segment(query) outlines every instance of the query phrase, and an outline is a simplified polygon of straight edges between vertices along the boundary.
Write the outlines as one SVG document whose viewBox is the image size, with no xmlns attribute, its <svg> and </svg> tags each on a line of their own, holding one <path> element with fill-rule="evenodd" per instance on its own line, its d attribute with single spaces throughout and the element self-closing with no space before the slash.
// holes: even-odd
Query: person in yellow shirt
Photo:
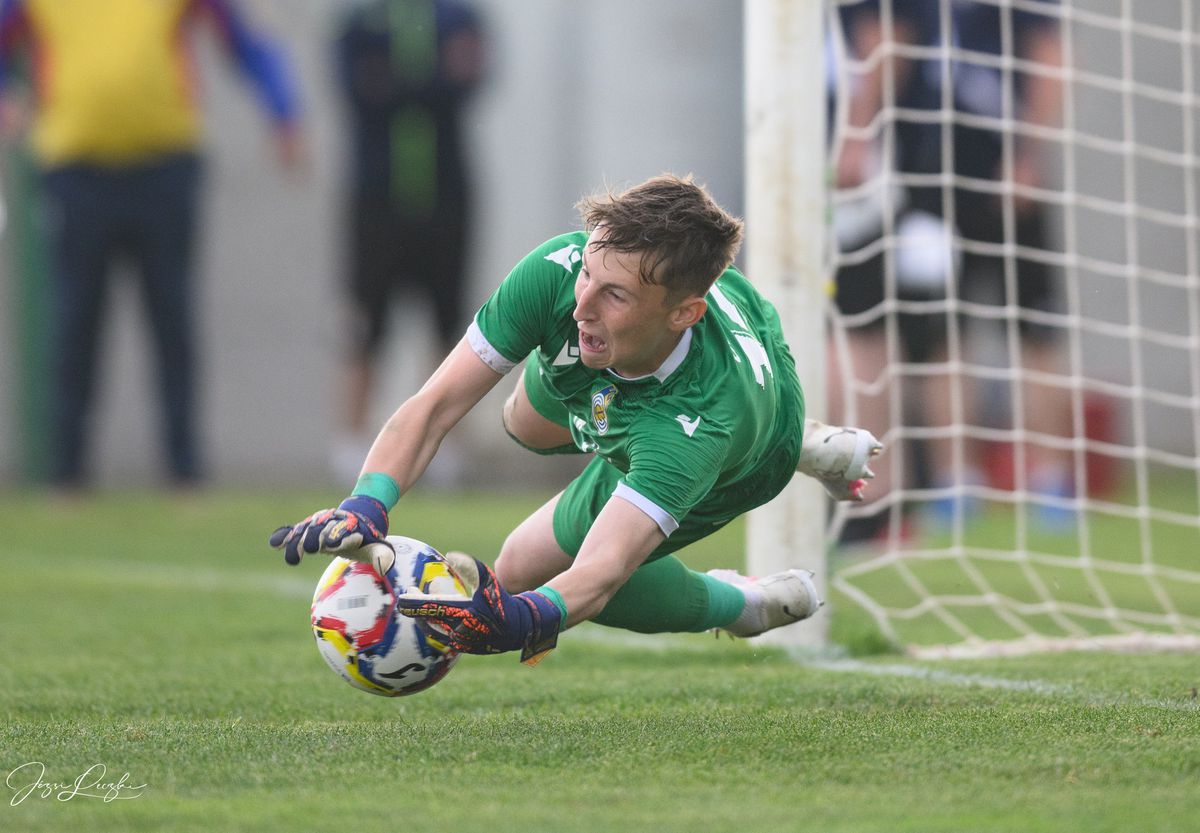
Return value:
<svg viewBox="0 0 1200 833">
<path fill-rule="evenodd" d="M 196 363 L 192 301 L 193 246 L 201 172 L 201 124 L 189 35 L 201 21 L 212 24 L 233 60 L 253 84 L 274 128 L 281 162 L 290 166 L 298 162 L 297 97 L 281 50 L 247 25 L 233 0 L 0 0 L 0 112 L 11 133 L 16 65 L 23 57 L 34 100 L 30 138 L 51 217 L 54 407 L 51 479 L 59 488 L 76 489 L 86 484 L 86 430 L 95 387 L 98 338 L 103 322 L 109 272 L 114 258 L 126 257 L 136 265 L 157 354 L 170 479 L 177 485 L 191 485 L 202 479 L 203 467 L 194 425 Z"/>
</svg>

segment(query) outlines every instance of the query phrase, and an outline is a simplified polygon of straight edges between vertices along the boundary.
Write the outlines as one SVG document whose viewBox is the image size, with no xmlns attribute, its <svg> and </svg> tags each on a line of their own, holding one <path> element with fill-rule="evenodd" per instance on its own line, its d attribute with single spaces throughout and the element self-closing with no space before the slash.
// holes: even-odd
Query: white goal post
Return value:
<svg viewBox="0 0 1200 833">
<path fill-rule="evenodd" d="M 856 617 L 914 655 L 947 656 L 1106 648 L 1130 650 L 1200 648 L 1200 7 L 1200 0 L 745 0 L 747 274 L 780 308 L 807 395 L 809 416 L 871 428 L 888 446 L 870 502 L 823 513 L 819 486 L 800 477 L 779 499 L 751 514 L 747 536 L 748 569 L 757 575 L 799 565 L 813 569 L 838 615 Z M 829 639 L 827 612 L 804 627 L 782 629 L 773 641 L 823 646 Z"/>
<path fill-rule="evenodd" d="M 745 0 L 746 240 L 747 275 L 777 307 L 790 344 L 805 347 L 794 351 L 809 413 L 818 414 L 823 411 L 825 364 L 820 334 L 824 327 L 825 307 L 824 246 L 825 236 L 825 100 L 823 46 L 824 21 L 820 3 L 789 0 Z M 799 476 L 769 505 L 749 513 L 747 539 L 747 568 L 750 575 L 763 575 L 792 567 L 810 568 L 823 595 L 826 588 L 824 492 L 816 482 Z M 802 626 L 769 632 L 762 640 L 805 646 L 822 646 L 828 641 L 828 617 L 819 616 Z"/>
</svg>

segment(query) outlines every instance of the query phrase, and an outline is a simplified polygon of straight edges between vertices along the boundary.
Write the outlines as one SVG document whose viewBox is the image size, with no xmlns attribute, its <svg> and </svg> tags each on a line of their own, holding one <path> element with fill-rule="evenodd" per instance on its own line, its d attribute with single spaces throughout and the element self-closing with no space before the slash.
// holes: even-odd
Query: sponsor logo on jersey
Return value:
<svg viewBox="0 0 1200 833">
<path fill-rule="evenodd" d="M 563 267 L 568 273 L 574 273 L 574 265 L 578 263 L 582 260 L 581 247 L 577 244 L 568 244 L 568 245 L 545 256 L 545 260 L 556 263 Z"/>
<path fill-rule="evenodd" d="M 676 420 L 680 423 L 685 433 L 689 438 L 693 436 L 701 421 L 701 417 L 698 416 L 693 419 L 689 419 L 686 415 L 681 414 L 676 416 Z"/>
<path fill-rule="evenodd" d="M 597 430 L 600 435 L 606 434 L 609 428 L 609 423 L 607 409 L 617 392 L 615 385 L 609 385 L 593 393 L 592 398 L 592 416 Z"/>
</svg>

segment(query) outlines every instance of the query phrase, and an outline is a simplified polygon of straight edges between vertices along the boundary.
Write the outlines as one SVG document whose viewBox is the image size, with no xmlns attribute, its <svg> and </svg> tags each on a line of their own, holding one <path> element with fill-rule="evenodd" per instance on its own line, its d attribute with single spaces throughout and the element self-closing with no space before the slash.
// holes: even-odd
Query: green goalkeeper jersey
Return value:
<svg viewBox="0 0 1200 833">
<path fill-rule="evenodd" d="M 682 336 L 679 345 L 656 372 L 636 379 L 585 366 L 579 358 L 574 288 L 588 234 L 580 231 L 553 238 L 521 260 L 480 310 L 468 331 L 468 340 L 484 363 L 504 374 L 528 357 L 527 386 L 532 372 L 542 391 L 529 391 L 536 409 L 568 428 L 579 451 L 597 455 L 622 473 L 613 492 L 641 507 L 669 537 L 687 519 L 702 520 L 708 531 L 775 496 L 786 484 L 798 461 L 804 416 L 803 398 L 777 312 L 733 266 L 726 270 L 708 293 L 706 314 Z M 547 396 L 562 408 L 548 408 L 539 400 Z"/>
</svg>

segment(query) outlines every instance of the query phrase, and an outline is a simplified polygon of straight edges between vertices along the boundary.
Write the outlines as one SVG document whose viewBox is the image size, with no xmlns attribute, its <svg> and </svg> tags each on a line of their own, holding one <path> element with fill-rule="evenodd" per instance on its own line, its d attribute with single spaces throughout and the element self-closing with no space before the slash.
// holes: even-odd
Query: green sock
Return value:
<svg viewBox="0 0 1200 833">
<path fill-rule="evenodd" d="M 709 594 L 708 618 L 701 630 L 707 630 L 728 625 L 739 617 L 745 606 L 745 596 L 742 590 L 732 584 L 722 581 L 706 574 L 698 574 L 707 583 Z"/>
<path fill-rule="evenodd" d="M 634 571 L 628 582 L 615 594 L 600 614 L 592 619 L 599 624 L 643 633 L 700 632 L 729 624 L 740 614 L 744 606 L 744 596 L 737 587 L 689 569 L 675 556 L 668 555 L 646 564 Z"/>
</svg>

